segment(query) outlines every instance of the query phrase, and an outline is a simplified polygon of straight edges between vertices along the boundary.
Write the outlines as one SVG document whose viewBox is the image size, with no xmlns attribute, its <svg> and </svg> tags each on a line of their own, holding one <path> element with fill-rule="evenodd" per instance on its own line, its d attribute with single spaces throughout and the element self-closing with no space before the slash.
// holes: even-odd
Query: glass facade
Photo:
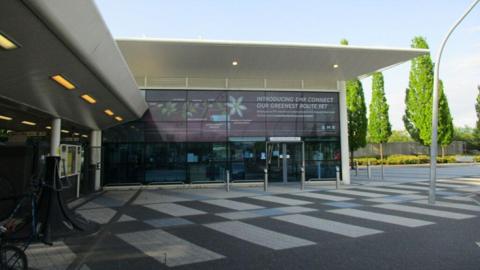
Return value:
<svg viewBox="0 0 480 270">
<path fill-rule="evenodd" d="M 226 170 L 229 170 L 233 181 L 243 181 L 260 180 L 264 177 L 263 171 L 268 161 L 271 174 L 270 181 L 279 181 L 284 165 L 288 166 L 288 181 L 298 181 L 300 177 L 300 168 L 304 156 L 307 180 L 320 180 L 335 178 L 335 166 L 340 166 L 340 145 L 338 92 L 267 91 L 243 91 L 163 90 L 146 90 L 146 99 L 149 109 L 141 119 L 106 130 L 103 134 L 104 155 L 103 159 L 104 184 L 153 183 L 182 183 L 224 182 Z M 267 151 L 267 142 L 273 137 L 295 137 L 303 141 L 305 150 L 303 156 L 301 144 L 295 143 L 278 144 L 278 150 Z M 285 164 L 280 164 L 284 156 L 289 158 Z M 288 155 L 281 155 L 287 150 Z"/>
</svg>

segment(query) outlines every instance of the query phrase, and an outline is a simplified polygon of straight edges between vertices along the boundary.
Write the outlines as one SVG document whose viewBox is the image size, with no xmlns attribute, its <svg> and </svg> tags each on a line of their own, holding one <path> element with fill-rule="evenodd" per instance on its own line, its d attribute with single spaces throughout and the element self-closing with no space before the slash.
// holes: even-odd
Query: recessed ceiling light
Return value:
<svg viewBox="0 0 480 270">
<path fill-rule="evenodd" d="M 5 34 L 0 33 L 0 47 L 1 47 L 5 50 L 13 50 L 18 48 L 18 45 L 14 43 L 11 39 L 7 38 Z"/>
<path fill-rule="evenodd" d="M 123 121 L 123 118 L 119 116 L 116 116 L 115 119 L 120 122 L 121 121 Z"/>
<path fill-rule="evenodd" d="M 235 66 L 237 66 L 239 64 L 237 60 L 233 60 L 235 61 L 232 61 L 232 65 Z"/>
<path fill-rule="evenodd" d="M 95 104 L 97 101 L 92 97 L 87 94 L 85 94 L 80 97 L 85 100 L 87 102 L 91 104 Z"/>
<path fill-rule="evenodd" d="M 7 116 L 0 115 L 0 119 L 3 120 L 7 120 L 8 121 L 12 120 L 12 118 Z"/>
<path fill-rule="evenodd" d="M 22 121 L 21 123 L 26 125 L 35 126 L 36 124 L 36 123 L 28 121 Z"/>
<path fill-rule="evenodd" d="M 81 137 L 88 138 L 88 135 L 82 134 L 84 135 L 80 135 L 83 136 Z"/>
<path fill-rule="evenodd" d="M 104 111 L 105 113 L 106 114 L 109 116 L 113 116 L 114 114 L 110 109 L 107 109 Z"/>
<path fill-rule="evenodd" d="M 71 90 L 75 89 L 75 85 L 66 79 L 61 75 L 57 74 L 58 75 L 51 76 L 52 81 L 53 80 L 65 88 L 69 90 Z"/>
<path fill-rule="evenodd" d="M 53 128 L 51 126 L 47 126 L 44 128 L 51 130 Z"/>
<path fill-rule="evenodd" d="M 75 136 L 79 136 L 80 134 L 76 132 L 72 134 Z"/>
<path fill-rule="evenodd" d="M 62 133 L 70 133 L 70 131 L 66 130 L 61 130 Z"/>
<path fill-rule="evenodd" d="M 338 64 L 334 64 L 333 67 L 334 69 L 335 67 L 335 69 L 339 67 L 339 65 Z"/>
</svg>

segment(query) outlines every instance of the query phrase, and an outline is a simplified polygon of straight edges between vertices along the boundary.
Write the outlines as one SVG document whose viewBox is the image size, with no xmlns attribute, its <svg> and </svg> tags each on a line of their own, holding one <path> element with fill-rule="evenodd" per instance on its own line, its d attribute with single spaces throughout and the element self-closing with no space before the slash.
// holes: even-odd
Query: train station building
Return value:
<svg viewBox="0 0 480 270">
<path fill-rule="evenodd" d="M 189 184 L 223 183 L 228 173 L 232 181 L 241 182 L 263 181 L 266 168 L 270 182 L 299 182 L 303 171 L 306 181 L 322 181 L 335 179 L 337 166 L 344 184 L 349 184 L 347 112 L 345 81 L 365 77 L 375 71 L 384 70 L 429 52 L 421 49 L 264 42 L 113 38 L 93 1 L 19 1 L 9 0 L 0 2 L 0 9 L 9 15 L 0 17 L 0 129 L 4 129 L 0 151 L 0 174 L 17 179 L 27 179 L 40 171 L 45 155 L 60 155 L 62 159 L 61 174 L 73 182 L 76 196 L 112 185 Z"/>
</svg>

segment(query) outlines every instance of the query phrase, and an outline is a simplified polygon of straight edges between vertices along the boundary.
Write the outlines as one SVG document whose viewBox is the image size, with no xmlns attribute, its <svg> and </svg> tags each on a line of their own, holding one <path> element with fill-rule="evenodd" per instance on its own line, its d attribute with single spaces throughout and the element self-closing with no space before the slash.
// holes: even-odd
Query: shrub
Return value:
<svg viewBox="0 0 480 270">
<path fill-rule="evenodd" d="M 475 161 L 473 162 L 480 162 L 480 156 L 475 156 L 473 160 Z"/>
<path fill-rule="evenodd" d="M 367 157 L 365 158 L 355 158 L 354 160 L 361 166 L 366 166 L 368 163 L 369 160 L 371 165 L 376 165 L 380 164 L 378 159 L 371 157 Z"/>
<path fill-rule="evenodd" d="M 457 161 L 455 156 L 445 156 L 444 158 L 438 157 L 437 158 L 437 163 L 455 163 Z"/>
<path fill-rule="evenodd" d="M 425 159 L 426 156 L 403 155 L 402 155 L 390 155 L 386 160 L 386 164 L 394 165 L 407 164 L 419 164 L 426 160 Z"/>
<path fill-rule="evenodd" d="M 430 157 L 426 155 L 391 155 L 384 159 L 384 164 L 393 165 L 416 164 L 428 164 L 430 161 Z M 357 161 L 359 165 L 363 166 L 367 165 L 369 159 L 371 165 L 380 165 L 381 163 L 379 159 L 371 157 L 365 157 L 363 158 L 356 158 L 355 161 Z M 446 156 L 443 158 L 437 156 L 437 163 L 455 163 L 456 161 L 455 156 Z M 473 159 L 477 162 L 480 162 L 480 156 L 477 156 Z"/>
</svg>

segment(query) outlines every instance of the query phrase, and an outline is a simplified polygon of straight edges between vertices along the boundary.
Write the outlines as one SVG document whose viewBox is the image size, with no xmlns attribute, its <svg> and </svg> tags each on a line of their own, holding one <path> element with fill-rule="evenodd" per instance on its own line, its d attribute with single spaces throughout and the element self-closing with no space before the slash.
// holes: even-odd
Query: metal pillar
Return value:
<svg viewBox="0 0 480 270">
<path fill-rule="evenodd" d="M 52 126 L 51 133 L 50 152 L 50 156 L 60 156 L 60 149 L 59 149 L 61 137 L 61 119 L 57 118 L 52 120 Z"/>
<path fill-rule="evenodd" d="M 437 139 L 438 131 L 438 114 L 439 88 L 438 90 L 439 82 L 439 72 L 441 59 L 443 51 L 447 42 L 449 38 L 452 33 L 463 20 L 480 1 L 480 0 L 474 0 L 473 2 L 466 11 L 455 23 L 450 29 L 445 37 L 442 42 L 436 58 L 434 70 L 433 92 L 432 107 L 432 129 L 430 151 L 430 175 L 429 204 L 435 204 L 435 200 L 436 170 L 436 162 L 438 143 L 438 137 Z"/>
<path fill-rule="evenodd" d="M 337 81 L 337 88 L 339 91 L 339 99 L 340 121 L 340 126 L 341 152 L 341 160 L 342 180 L 344 184 L 350 184 L 349 154 L 348 133 L 347 105 L 346 102 L 346 90 L 345 81 Z"/>
<path fill-rule="evenodd" d="M 340 170 L 339 166 L 336 166 L 336 189 L 339 189 L 340 181 Z"/>
<path fill-rule="evenodd" d="M 93 130 L 91 133 L 90 138 L 91 160 L 91 164 L 95 171 L 94 172 L 94 190 L 96 191 L 100 190 L 101 186 L 101 144 L 102 140 L 101 135 L 101 131 L 99 130 Z"/>
<path fill-rule="evenodd" d="M 230 175 L 229 170 L 226 170 L 226 191 L 229 192 L 230 190 Z"/>
<path fill-rule="evenodd" d="M 267 192 L 268 190 L 268 170 L 266 169 L 264 169 L 264 192 Z"/>
</svg>

